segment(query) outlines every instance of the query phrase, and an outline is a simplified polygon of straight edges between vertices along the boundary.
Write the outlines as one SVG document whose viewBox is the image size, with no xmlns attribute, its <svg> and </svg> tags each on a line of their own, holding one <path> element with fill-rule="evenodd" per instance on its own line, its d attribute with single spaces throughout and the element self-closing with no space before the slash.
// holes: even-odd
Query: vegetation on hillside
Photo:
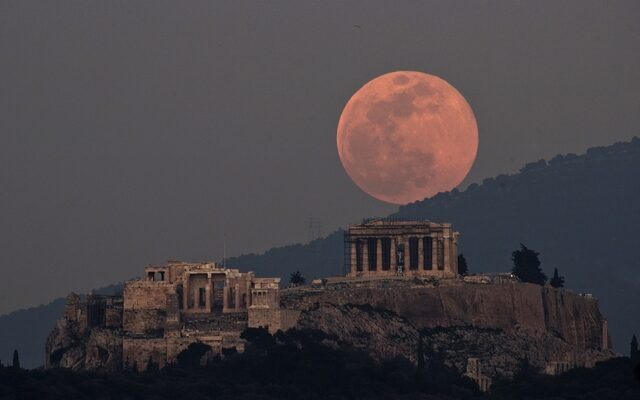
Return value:
<svg viewBox="0 0 640 400">
<path fill-rule="evenodd" d="M 574 370 L 557 377 L 543 376 L 534 371 L 518 374 L 515 381 L 496 382 L 488 396 L 479 392 L 474 382 L 461 376 L 459 372 L 445 365 L 438 354 L 426 353 L 421 345 L 416 350 L 418 358 L 422 360 L 417 366 L 402 357 L 378 363 L 356 349 L 341 346 L 335 339 L 319 331 L 290 331 L 272 336 L 260 329 L 248 329 L 243 336 L 251 342 L 243 354 L 227 354 L 224 359 L 216 358 L 203 367 L 197 364 L 207 349 L 206 345 L 194 346 L 179 357 L 181 364 L 140 373 L 133 371 L 111 374 L 92 372 L 74 372 L 67 370 L 25 370 L 15 367 L 0 367 L 0 399 L 131 399 L 190 399 L 423 399 L 427 400 L 450 399 L 553 399 L 557 400 L 578 398 L 587 400 L 636 399 L 640 396 L 640 382 L 634 381 L 631 361 L 627 358 L 621 358 L 598 364 L 595 368 Z"/>
<path fill-rule="evenodd" d="M 463 191 L 454 190 L 400 208 L 393 218 L 426 218 L 436 221 L 452 222 L 456 230 L 461 232 L 460 247 L 474 272 L 493 272 L 508 271 L 512 265 L 509 256 L 519 242 L 527 243 L 544 255 L 543 264 L 557 267 L 570 278 L 572 290 L 594 294 L 599 300 L 604 314 L 608 317 L 614 348 L 626 352 L 631 333 L 640 331 L 640 319 L 628 317 L 640 314 L 640 282 L 637 277 L 637 244 L 639 237 L 640 214 L 637 209 L 640 199 L 640 185 L 636 184 L 640 167 L 640 139 L 635 138 L 630 142 L 589 149 L 584 155 L 567 154 L 528 164 L 515 174 L 486 179 L 480 184 L 473 184 Z M 249 254 L 228 259 L 227 264 L 241 269 L 254 271 L 260 276 L 280 276 L 285 283 L 291 271 L 299 270 L 309 280 L 344 273 L 343 231 L 339 230 L 325 237 L 306 244 L 296 244 L 272 249 L 262 254 Z M 10 361 L 13 348 L 19 348 L 22 364 L 31 367 L 41 365 L 44 358 L 43 344 L 46 336 L 62 315 L 65 299 L 58 299 L 51 304 L 0 316 L 0 358 Z"/>
</svg>

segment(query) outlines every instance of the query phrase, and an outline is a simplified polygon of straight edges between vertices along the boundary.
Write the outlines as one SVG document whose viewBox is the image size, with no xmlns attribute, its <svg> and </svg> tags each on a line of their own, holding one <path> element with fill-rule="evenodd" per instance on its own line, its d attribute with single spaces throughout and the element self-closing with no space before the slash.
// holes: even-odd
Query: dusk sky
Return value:
<svg viewBox="0 0 640 400">
<path fill-rule="evenodd" d="M 336 151 L 336 130 L 341 111 L 353 93 L 372 78 L 396 70 L 415 70 L 437 75 L 455 86 L 469 102 L 477 120 L 480 141 L 476 161 L 462 186 L 502 173 L 515 173 L 524 164 L 561 153 L 580 153 L 592 146 L 609 144 L 640 135 L 640 1 L 473 2 L 442 1 L 266 2 L 0 1 L 0 273 L 0 314 L 49 301 L 72 290 L 82 292 L 139 275 L 143 266 L 173 258 L 188 260 L 222 260 L 224 236 L 230 256 L 308 240 L 309 217 L 320 221 L 323 234 L 364 217 L 389 214 L 398 208 L 364 194 L 346 175 Z"/>
</svg>

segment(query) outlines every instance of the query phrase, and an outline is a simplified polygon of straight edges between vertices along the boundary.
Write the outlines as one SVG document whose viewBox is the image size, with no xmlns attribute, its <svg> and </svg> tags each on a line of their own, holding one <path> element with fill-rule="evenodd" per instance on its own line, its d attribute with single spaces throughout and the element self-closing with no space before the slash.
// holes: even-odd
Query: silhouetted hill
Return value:
<svg viewBox="0 0 640 400">
<path fill-rule="evenodd" d="M 440 194 L 432 198 L 401 207 L 394 217 L 417 217 L 440 221 L 450 221 L 461 234 L 460 250 L 467 258 L 471 272 L 490 271 L 508 271 L 511 267 L 510 253 L 522 242 L 541 253 L 542 267 L 549 276 L 555 266 L 566 279 L 566 286 L 576 291 L 592 293 L 600 299 L 601 309 L 610 321 L 610 330 L 616 350 L 626 351 L 632 332 L 640 332 L 640 264 L 637 246 L 640 240 L 640 139 L 635 138 L 630 142 L 589 149 L 586 154 L 557 156 L 547 162 L 543 160 L 528 164 L 515 175 L 501 175 L 470 186 L 467 190 Z M 343 240 L 341 230 L 306 244 L 298 244 L 271 249 L 263 254 L 250 254 L 228 259 L 227 265 L 254 271 L 263 276 L 281 276 L 286 283 L 290 272 L 300 270 L 307 279 L 343 273 Z M 58 299 L 49 305 L 21 311 L 0 317 L 0 359 L 7 360 L 14 348 L 20 349 L 26 366 L 40 365 L 43 355 L 44 340 L 55 319 L 61 316 L 62 302 Z"/>
<path fill-rule="evenodd" d="M 472 184 L 467 190 L 442 193 L 432 198 L 401 207 L 392 217 L 405 218 L 409 217 L 426 218 L 436 221 L 450 221 L 461 234 L 460 251 L 464 253 L 469 263 L 471 272 L 507 271 L 511 269 L 511 254 L 521 242 L 541 253 L 542 267 L 550 277 L 555 266 L 566 279 L 566 285 L 575 291 L 591 293 L 599 298 L 603 312 L 608 317 L 615 348 L 625 350 L 633 332 L 640 332 L 640 263 L 638 255 L 640 239 L 640 139 L 635 138 L 630 142 L 589 149 L 584 155 L 559 155 L 547 162 L 543 160 L 525 165 L 517 174 L 487 179 L 480 184 Z M 261 255 L 248 255 L 228 260 L 228 264 L 254 270 L 260 274 L 279 275 L 286 279 L 288 273 L 299 269 L 307 278 L 343 273 L 343 253 L 342 232 L 337 232 L 309 244 L 289 246 L 273 249 Z"/>
</svg>

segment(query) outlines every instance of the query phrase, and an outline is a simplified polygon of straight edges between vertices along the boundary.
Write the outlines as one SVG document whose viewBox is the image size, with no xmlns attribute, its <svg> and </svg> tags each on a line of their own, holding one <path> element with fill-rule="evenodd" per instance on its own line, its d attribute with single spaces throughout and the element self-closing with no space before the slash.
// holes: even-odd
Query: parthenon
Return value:
<svg viewBox="0 0 640 400">
<path fill-rule="evenodd" d="M 458 275 L 457 256 L 457 245 L 459 233 L 453 231 L 451 223 L 436 223 L 428 221 L 412 220 L 370 219 L 360 224 L 350 225 L 345 235 L 345 261 L 349 277 L 376 276 L 423 276 L 454 277 Z"/>
</svg>

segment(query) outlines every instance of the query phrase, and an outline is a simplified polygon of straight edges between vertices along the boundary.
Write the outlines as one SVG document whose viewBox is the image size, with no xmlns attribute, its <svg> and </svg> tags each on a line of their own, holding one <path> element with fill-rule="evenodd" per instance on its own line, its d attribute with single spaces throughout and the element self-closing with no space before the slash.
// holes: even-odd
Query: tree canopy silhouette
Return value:
<svg viewBox="0 0 640 400">
<path fill-rule="evenodd" d="M 299 270 L 292 273 L 290 274 L 290 278 L 289 280 L 290 286 L 295 286 L 304 285 L 306 281 L 306 280 L 302 275 L 300 271 Z"/>
<path fill-rule="evenodd" d="M 206 353 L 212 349 L 209 345 L 200 342 L 196 342 L 190 344 L 187 349 L 181 352 L 177 357 L 178 364 L 182 366 L 191 367 L 197 367 L 201 365 L 202 358 Z"/>
<path fill-rule="evenodd" d="M 513 267 L 512 271 L 521 281 L 526 282 L 544 285 L 547 280 L 546 276 L 540 267 L 539 253 L 534 250 L 527 248 L 524 244 L 520 243 L 520 249 L 513 252 L 512 255 Z"/>
</svg>

